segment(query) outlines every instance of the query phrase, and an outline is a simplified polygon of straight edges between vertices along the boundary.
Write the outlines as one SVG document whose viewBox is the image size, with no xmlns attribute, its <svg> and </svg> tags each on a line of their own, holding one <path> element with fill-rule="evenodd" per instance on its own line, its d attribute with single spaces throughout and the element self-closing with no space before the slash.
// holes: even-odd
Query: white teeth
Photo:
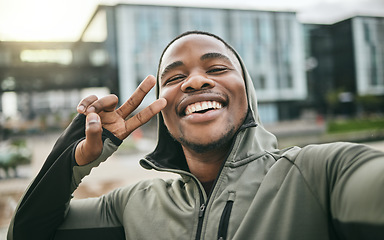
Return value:
<svg viewBox="0 0 384 240">
<path fill-rule="evenodd" d="M 195 105 L 196 111 L 195 109 L 196 112 L 199 111 L 203 110 L 203 108 L 200 104 L 196 104 L 196 107 Z"/>
<path fill-rule="evenodd" d="M 207 102 L 207 107 L 209 108 L 213 108 L 213 103 L 211 102 Z"/>
<path fill-rule="evenodd" d="M 185 115 L 188 115 L 196 112 L 205 110 L 210 109 L 218 109 L 222 108 L 222 104 L 218 102 L 214 101 L 202 101 L 204 102 L 199 102 L 188 105 L 186 109 L 185 110 Z"/>
<path fill-rule="evenodd" d="M 208 105 L 207 102 L 203 102 L 202 105 L 201 103 L 202 109 L 208 109 Z"/>
</svg>

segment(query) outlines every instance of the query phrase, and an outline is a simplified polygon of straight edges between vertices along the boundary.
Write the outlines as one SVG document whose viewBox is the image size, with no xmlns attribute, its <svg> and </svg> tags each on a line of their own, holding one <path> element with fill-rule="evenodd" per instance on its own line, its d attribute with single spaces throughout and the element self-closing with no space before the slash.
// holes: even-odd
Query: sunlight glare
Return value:
<svg viewBox="0 0 384 240">
<path fill-rule="evenodd" d="M 12 1 L 0 0 L 0 14 L 3 20 L 0 23 L 0 40 L 25 41 L 54 41 L 58 39 L 65 41 L 75 40 L 79 37 L 84 26 L 95 9 L 95 1 L 91 0 L 84 0 L 80 1 L 70 0 L 36 0 L 32 1 L 26 0 L 16 0 Z"/>
</svg>

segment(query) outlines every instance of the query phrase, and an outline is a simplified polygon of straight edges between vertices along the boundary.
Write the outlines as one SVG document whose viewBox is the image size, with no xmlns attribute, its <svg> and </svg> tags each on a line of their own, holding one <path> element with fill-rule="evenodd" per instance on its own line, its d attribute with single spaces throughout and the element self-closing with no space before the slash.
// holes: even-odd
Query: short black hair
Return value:
<svg viewBox="0 0 384 240">
<path fill-rule="evenodd" d="M 243 67 L 241 63 L 240 59 L 237 53 L 234 49 L 233 47 L 232 47 L 225 41 L 220 37 L 216 35 L 209 32 L 202 31 L 196 30 L 192 30 L 194 31 L 187 31 L 181 34 L 176 37 L 171 41 L 168 44 L 164 49 L 160 57 L 157 72 L 157 77 L 156 75 L 158 85 L 160 81 L 159 76 L 160 72 L 160 65 L 161 67 L 163 57 L 167 49 L 177 40 L 181 38 L 186 36 L 195 34 L 196 35 L 203 35 L 212 37 L 222 42 L 235 56 L 238 60 L 242 69 L 243 73 L 243 77 L 244 76 L 244 72 Z M 157 86 L 157 97 L 159 94 L 159 86 Z"/>
</svg>

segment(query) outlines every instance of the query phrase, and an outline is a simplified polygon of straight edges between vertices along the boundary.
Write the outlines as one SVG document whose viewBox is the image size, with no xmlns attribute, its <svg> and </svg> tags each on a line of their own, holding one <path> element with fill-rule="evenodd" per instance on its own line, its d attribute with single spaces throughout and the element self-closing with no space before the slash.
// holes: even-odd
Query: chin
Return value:
<svg viewBox="0 0 384 240">
<path fill-rule="evenodd" d="M 225 148 L 232 143 L 233 137 L 235 133 L 235 128 L 232 128 L 224 134 L 215 138 L 211 138 L 211 141 L 206 141 L 207 138 L 201 139 L 201 137 L 197 138 L 198 139 L 191 140 L 184 136 L 177 138 L 175 138 L 179 143 L 185 147 L 190 149 L 198 153 L 203 153 L 224 148 Z"/>
</svg>

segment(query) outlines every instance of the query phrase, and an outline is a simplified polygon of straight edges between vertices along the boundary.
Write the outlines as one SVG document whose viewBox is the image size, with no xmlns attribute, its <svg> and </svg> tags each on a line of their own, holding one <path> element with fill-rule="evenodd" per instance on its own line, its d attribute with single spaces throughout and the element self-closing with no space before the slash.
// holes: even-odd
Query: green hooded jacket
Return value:
<svg viewBox="0 0 384 240">
<path fill-rule="evenodd" d="M 158 143 L 155 150 L 139 161 L 145 169 L 178 173 L 180 178 L 167 180 L 159 179 L 146 180 L 133 185 L 117 189 L 101 197 L 78 200 L 71 200 L 71 195 L 84 177 L 117 149 L 121 141 L 104 129 L 103 136 L 104 146 L 102 155 L 96 161 L 84 166 L 77 166 L 74 157 L 74 150 L 78 142 L 84 139 L 85 115 L 78 115 L 57 142 L 42 169 L 28 189 L 19 204 L 9 229 L 8 240 L 31 239 L 159 239 L 189 239 L 225 239 L 242 240 L 249 239 L 272 240 L 384 239 L 384 153 L 359 144 L 345 143 L 335 143 L 319 145 L 309 145 L 303 148 L 295 147 L 279 150 L 275 136 L 263 127 L 258 116 L 256 95 L 251 79 L 241 59 L 238 55 L 244 72 L 249 107 L 248 116 L 236 135 L 229 154 L 210 193 L 205 193 L 203 186 L 189 171 L 180 144 L 171 138 L 159 114 Z"/>
</svg>

